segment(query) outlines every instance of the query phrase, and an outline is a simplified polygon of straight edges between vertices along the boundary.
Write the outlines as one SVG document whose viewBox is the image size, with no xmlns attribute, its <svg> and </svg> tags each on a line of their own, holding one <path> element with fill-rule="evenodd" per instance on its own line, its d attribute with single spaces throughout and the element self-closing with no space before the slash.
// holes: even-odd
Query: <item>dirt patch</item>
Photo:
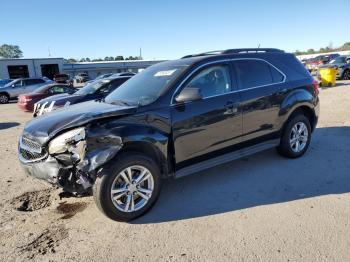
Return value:
<svg viewBox="0 0 350 262">
<path fill-rule="evenodd" d="M 50 189 L 46 189 L 46 190 L 27 192 L 13 199 L 12 199 L 11 203 L 15 208 L 16 209 L 20 211 L 33 211 L 45 208 L 51 205 L 50 194 L 52 190 Z"/>
<path fill-rule="evenodd" d="M 50 228 L 45 229 L 42 234 L 41 234 L 37 237 L 31 242 L 23 246 L 19 247 L 21 253 L 26 254 L 28 258 L 32 259 L 33 258 L 39 254 L 44 255 L 48 253 L 54 253 L 56 252 L 55 248 L 59 245 L 61 241 L 67 237 L 68 237 L 68 232 L 64 225 L 57 225 L 59 226 L 54 226 Z"/>
<path fill-rule="evenodd" d="M 87 204 L 82 202 L 72 203 L 63 202 L 59 204 L 57 208 L 57 212 L 61 214 L 65 214 L 60 218 L 63 219 L 68 219 L 72 217 L 79 212 L 83 211 L 87 206 Z"/>
</svg>

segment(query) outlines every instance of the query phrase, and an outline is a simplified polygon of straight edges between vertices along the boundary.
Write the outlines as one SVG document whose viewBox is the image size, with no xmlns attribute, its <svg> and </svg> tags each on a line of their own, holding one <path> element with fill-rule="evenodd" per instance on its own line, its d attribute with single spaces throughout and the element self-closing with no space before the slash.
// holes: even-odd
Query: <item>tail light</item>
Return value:
<svg viewBox="0 0 350 262">
<path fill-rule="evenodd" d="M 319 85 L 318 81 L 314 80 L 313 79 L 313 83 L 312 83 L 315 95 L 317 96 L 319 93 Z"/>
<path fill-rule="evenodd" d="M 32 99 L 32 98 L 24 96 L 21 96 L 19 99 L 19 101 L 23 102 L 21 103 L 26 103 L 31 101 Z"/>
</svg>

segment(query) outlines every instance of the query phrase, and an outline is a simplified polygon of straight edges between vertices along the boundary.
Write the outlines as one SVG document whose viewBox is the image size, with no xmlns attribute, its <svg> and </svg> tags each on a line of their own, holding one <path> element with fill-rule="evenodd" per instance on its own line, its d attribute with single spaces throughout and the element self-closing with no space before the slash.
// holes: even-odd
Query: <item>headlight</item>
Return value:
<svg viewBox="0 0 350 262">
<path fill-rule="evenodd" d="M 63 153 L 67 151 L 74 151 L 74 149 L 80 140 L 81 141 L 85 139 L 85 129 L 83 128 L 78 128 L 67 132 L 60 135 L 54 139 L 49 143 L 49 153 L 52 154 L 56 154 Z M 81 145 L 77 147 L 81 148 Z M 81 154 L 80 157 L 82 157 Z"/>
</svg>

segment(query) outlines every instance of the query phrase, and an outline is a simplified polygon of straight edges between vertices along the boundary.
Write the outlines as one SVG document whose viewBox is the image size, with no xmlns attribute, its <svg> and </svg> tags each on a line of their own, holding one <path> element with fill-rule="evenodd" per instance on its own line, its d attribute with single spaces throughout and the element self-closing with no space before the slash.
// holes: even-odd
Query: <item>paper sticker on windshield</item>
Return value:
<svg viewBox="0 0 350 262">
<path fill-rule="evenodd" d="M 175 69 L 171 70 L 161 71 L 159 71 L 155 74 L 153 75 L 156 77 L 170 76 L 177 70 Z"/>
</svg>

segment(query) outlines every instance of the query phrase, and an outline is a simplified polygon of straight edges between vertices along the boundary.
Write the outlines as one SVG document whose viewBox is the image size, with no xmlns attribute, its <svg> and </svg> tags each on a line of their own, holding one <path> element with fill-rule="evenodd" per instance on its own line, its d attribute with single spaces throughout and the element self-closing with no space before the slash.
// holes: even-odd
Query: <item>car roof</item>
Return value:
<svg viewBox="0 0 350 262">
<path fill-rule="evenodd" d="M 239 49 L 230 49 L 222 51 L 205 52 L 205 53 L 184 56 L 184 57 L 180 59 L 167 61 L 156 64 L 156 65 L 171 66 L 191 66 L 195 64 L 209 62 L 213 61 L 213 62 L 227 59 L 250 58 L 256 58 L 265 59 L 272 56 L 291 55 L 290 53 L 287 53 L 282 50 L 278 49 L 270 48 L 259 49 L 249 48 L 245 49 L 241 48 Z"/>
</svg>

